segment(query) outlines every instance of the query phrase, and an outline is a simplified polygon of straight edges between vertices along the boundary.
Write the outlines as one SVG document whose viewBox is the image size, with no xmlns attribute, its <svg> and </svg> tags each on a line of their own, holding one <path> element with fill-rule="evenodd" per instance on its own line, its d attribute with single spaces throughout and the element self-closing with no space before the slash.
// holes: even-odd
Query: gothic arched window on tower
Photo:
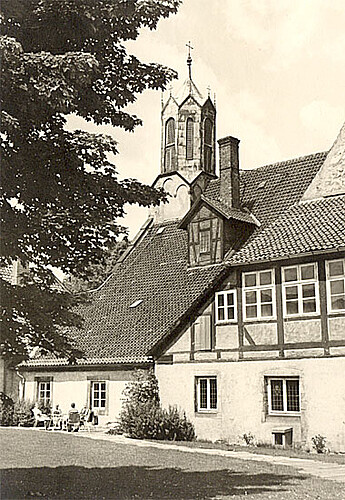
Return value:
<svg viewBox="0 0 345 500">
<path fill-rule="evenodd" d="M 208 118 L 206 118 L 204 124 L 204 167 L 205 171 L 209 172 L 211 171 L 212 155 L 212 147 L 213 139 L 212 141 L 213 132 L 213 128 L 211 120 Z"/>
<path fill-rule="evenodd" d="M 176 157 L 175 150 L 175 119 L 171 118 L 167 120 L 165 127 L 165 153 L 164 162 L 165 172 L 171 171 L 175 169 L 175 155 Z"/>
<path fill-rule="evenodd" d="M 192 160 L 193 158 L 193 154 L 194 134 L 194 123 L 192 118 L 188 118 L 186 122 L 186 159 L 188 160 Z"/>
</svg>

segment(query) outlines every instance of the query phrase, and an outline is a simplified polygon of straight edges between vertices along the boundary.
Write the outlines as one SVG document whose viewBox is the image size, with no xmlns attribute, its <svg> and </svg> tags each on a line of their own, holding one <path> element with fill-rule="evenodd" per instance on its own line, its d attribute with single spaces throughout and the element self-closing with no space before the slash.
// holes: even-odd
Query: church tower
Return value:
<svg viewBox="0 0 345 500">
<path fill-rule="evenodd" d="M 176 95 L 171 89 L 168 99 L 162 102 L 161 119 L 161 173 L 157 178 L 154 184 L 155 187 L 163 187 L 169 194 L 169 204 L 164 204 L 151 210 L 151 214 L 157 222 L 178 219 L 184 216 L 198 196 L 203 192 L 209 180 L 215 177 L 216 159 L 216 108 L 209 95 L 204 98 L 192 79 L 192 60 L 190 51 L 192 48 L 189 42 L 187 59 L 188 77 Z"/>
</svg>

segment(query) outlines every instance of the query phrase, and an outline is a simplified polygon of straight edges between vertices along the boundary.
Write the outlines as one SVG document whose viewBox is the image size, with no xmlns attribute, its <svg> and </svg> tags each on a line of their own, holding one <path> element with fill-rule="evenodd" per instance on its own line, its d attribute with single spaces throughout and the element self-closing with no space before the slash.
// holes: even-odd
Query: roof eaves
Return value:
<svg viewBox="0 0 345 500">
<path fill-rule="evenodd" d="M 340 247 L 321 250 L 312 250 L 308 252 L 299 253 L 293 254 L 283 254 L 279 256 L 263 259 L 257 258 L 259 259 L 251 259 L 245 260 L 238 262 L 230 260 L 229 263 L 232 267 L 238 267 L 257 264 L 282 261 L 313 256 L 343 252 L 345 252 L 345 246 L 340 246 Z"/>
</svg>

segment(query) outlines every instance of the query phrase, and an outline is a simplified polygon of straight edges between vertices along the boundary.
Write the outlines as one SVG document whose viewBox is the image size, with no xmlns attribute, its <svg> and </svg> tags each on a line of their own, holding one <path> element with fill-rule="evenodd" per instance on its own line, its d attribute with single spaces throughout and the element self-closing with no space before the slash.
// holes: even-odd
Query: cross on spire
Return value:
<svg viewBox="0 0 345 500">
<path fill-rule="evenodd" d="M 189 74 L 189 78 L 191 81 L 191 68 L 192 62 L 191 53 L 191 49 L 193 49 L 192 45 L 191 47 L 191 42 L 189 41 L 186 45 L 188 48 L 188 52 L 187 63 Z"/>
</svg>

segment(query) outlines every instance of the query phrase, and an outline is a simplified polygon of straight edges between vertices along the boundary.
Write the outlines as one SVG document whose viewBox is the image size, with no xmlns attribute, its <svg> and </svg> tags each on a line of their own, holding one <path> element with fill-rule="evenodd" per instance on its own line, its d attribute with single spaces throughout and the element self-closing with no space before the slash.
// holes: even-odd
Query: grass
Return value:
<svg viewBox="0 0 345 500">
<path fill-rule="evenodd" d="M 276 456 L 283 456 L 287 457 L 308 459 L 328 463 L 332 463 L 345 464 L 345 454 L 334 454 L 336 453 L 325 454 L 309 453 L 305 451 L 291 448 L 292 449 L 275 448 L 263 445 L 259 446 L 249 446 L 234 444 L 229 444 L 222 442 L 201 441 L 197 440 L 192 442 L 180 442 L 174 441 L 174 444 L 181 446 L 186 446 L 194 448 L 201 448 L 216 449 L 234 451 L 243 451 L 258 454 Z M 159 441 L 162 443 L 167 443 L 167 441 Z"/>
<path fill-rule="evenodd" d="M 189 499 L 234 498 L 243 496 L 252 500 L 299 500 L 344 499 L 343 484 L 300 474 L 293 468 L 250 461 L 244 461 L 222 457 L 187 453 L 167 449 L 143 448 L 137 446 L 96 440 L 76 434 L 63 434 L 31 429 L 13 429 L 0 428 L 1 454 L 0 458 L 1 470 L 1 498 L 18 500 L 27 498 L 76 499 L 121 499 L 148 498 L 161 499 L 170 498 Z"/>
</svg>

